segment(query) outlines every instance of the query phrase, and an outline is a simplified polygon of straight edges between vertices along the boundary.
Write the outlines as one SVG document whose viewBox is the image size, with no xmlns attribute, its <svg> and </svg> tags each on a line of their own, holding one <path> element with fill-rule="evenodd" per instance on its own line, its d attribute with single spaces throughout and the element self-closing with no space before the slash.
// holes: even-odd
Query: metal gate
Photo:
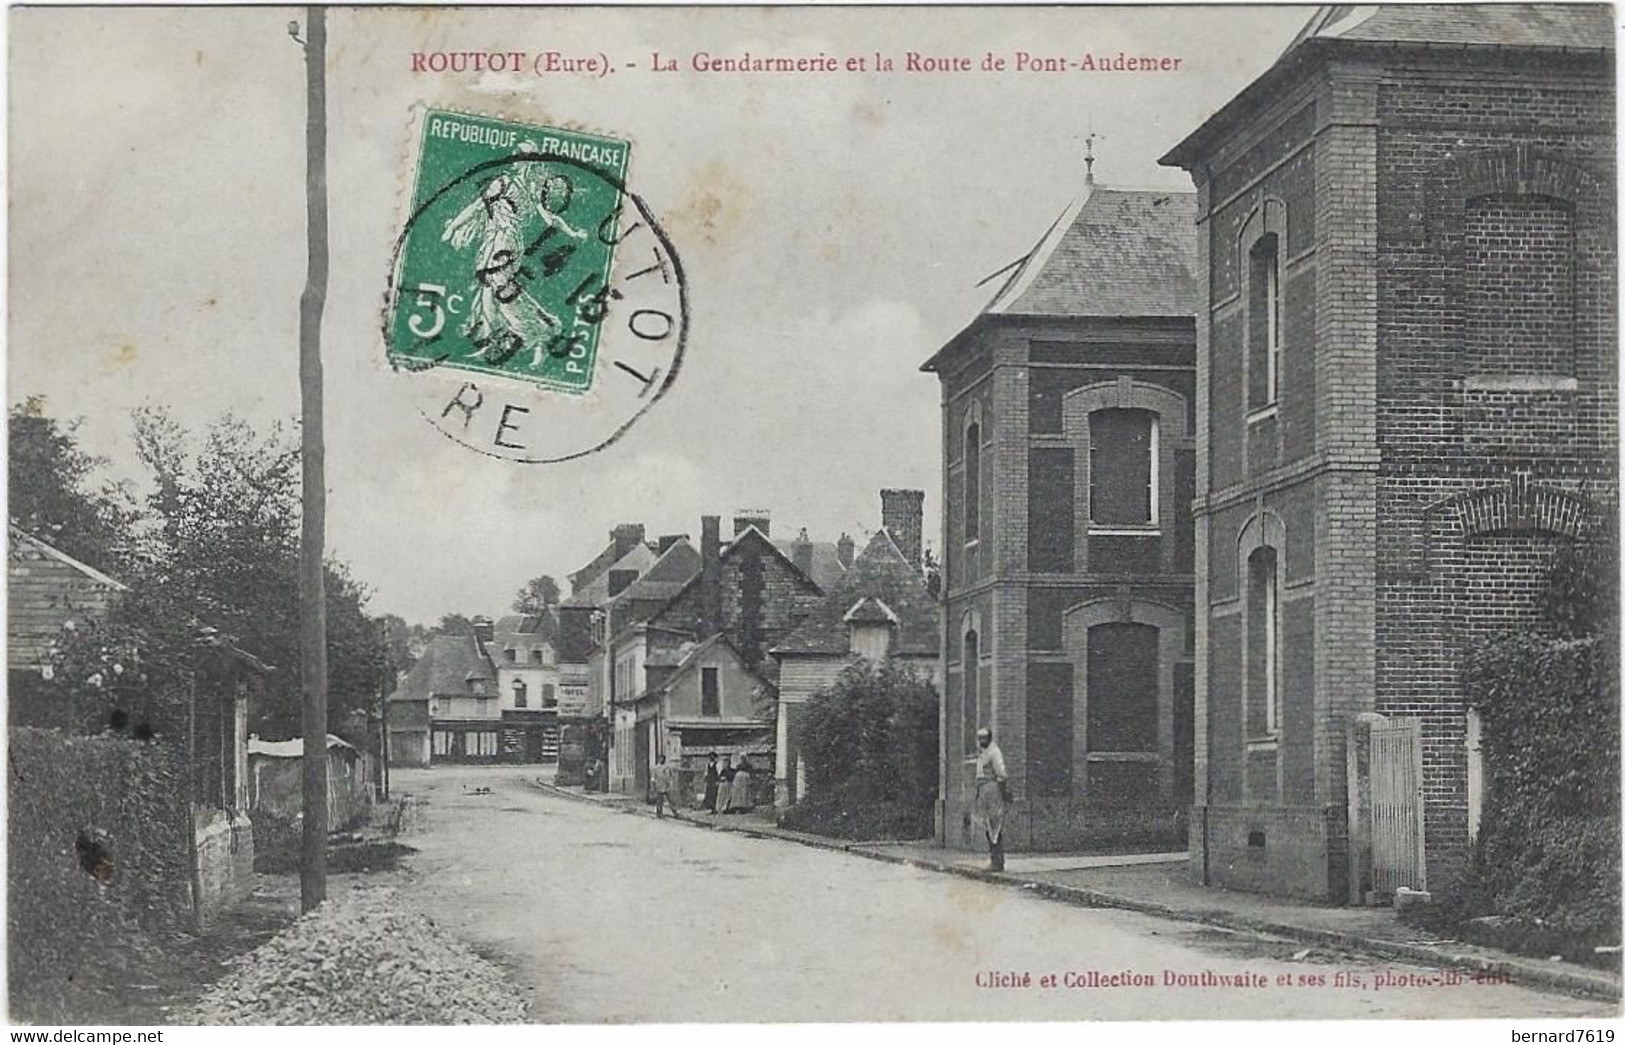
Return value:
<svg viewBox="0 0 1625 1045">
<path fill-rule="evenodd" d="M 1414 718 L 1382 719 L 1370 724 L 1370 822 L 1372 889 L 1379 894 L 1391 894 L 1402 886 L 1420 890 L 1426 889 L 1422 779 L 1422 743 L 1420 721 Z"/>
</svg>

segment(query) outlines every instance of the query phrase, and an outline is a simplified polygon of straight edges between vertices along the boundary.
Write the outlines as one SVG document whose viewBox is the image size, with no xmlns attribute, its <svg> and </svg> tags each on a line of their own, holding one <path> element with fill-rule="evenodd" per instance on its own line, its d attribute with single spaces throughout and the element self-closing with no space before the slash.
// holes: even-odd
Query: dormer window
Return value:
<svg viewBox="0 0 1625 1045">
<path fill-rule="evenodd" d="M 894 632 L 899 622 L 895 612 L 880 599 L 873 597 L 865 597 L 854 604 L 843 617 L 848 627 L 849 647 L 851 654 L 880 662 L 890 655 Z"/>
<path fill-rule="evenodd" d="M 517 662 L 517 651 L 514 647 L 505 648 L 505 653 L 506 661 L 511 664 Z"/>
</svg>

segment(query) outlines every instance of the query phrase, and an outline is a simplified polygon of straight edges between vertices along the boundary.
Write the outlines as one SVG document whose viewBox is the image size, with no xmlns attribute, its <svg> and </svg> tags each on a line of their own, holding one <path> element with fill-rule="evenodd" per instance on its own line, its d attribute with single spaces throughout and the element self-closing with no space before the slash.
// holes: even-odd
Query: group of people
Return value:
<svg viewBox="0 0 1625 1045">
<path fill-rule="evenodd" d="M 723 755 L 720 763 L 716 752 L 710 752 L 708 760 L 700 809 L 711 814 L 737 814 L 753 810 L 751 794 L 751 773 L 748 761 L 742 755 L 736 767 L 732 755 Z M 675 768 L 668 763 L 665 754 L 660 754 L 650 780 L 658 818 L 664 818 L 668 804 L 674 816 L 678 815 L 679 805 L 675 797 L 680 787 Z"/>
</svg>

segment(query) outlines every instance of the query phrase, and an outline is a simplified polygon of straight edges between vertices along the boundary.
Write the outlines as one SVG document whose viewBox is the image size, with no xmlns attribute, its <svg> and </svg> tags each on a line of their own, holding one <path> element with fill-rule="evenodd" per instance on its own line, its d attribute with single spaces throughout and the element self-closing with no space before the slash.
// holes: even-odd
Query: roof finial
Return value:
<svg viewBox="0 0 1625 1045">
<path fill-rule="evenodd" d="M 1095 183 L 1093 172 L 1093 166 L 1095 159 L 1093 152 L 1093 145 L 1096 140 L 1104 140 L 1091 128 L 1085 137 L 1086 152 L 1084 160 L 1086 165 L 1086 186 L 1092 189 Z"/>
</svg>

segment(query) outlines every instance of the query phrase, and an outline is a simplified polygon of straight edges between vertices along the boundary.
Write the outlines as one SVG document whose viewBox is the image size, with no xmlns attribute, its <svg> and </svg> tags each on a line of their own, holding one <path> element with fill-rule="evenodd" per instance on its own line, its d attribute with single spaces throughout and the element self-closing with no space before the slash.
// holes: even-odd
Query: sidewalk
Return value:
<svg viewBox="0 0 1625 1045">
<path fill-rule="evenodd" d="M 1436 967 L 1448 966 L 1505 978 L 1520 984 L 1617 1001 L 1621 998 L 1621 978 L 1602 970 L 1530 958 L 1444 938 L 1402 924 L 1390 908 L 1333 907 L 1195 885 L 1188 880 L 1184 854 L 1151 854 L 1130 857 L 1071 854 L 1014 855 L 1007 857 L 1005 873 L 987 871 L 985 855 L 938 847 L 927 842 L 852 842 L 778 828 L 769 811 L 730 816 L 683 811 L 682 824 L 775 839 L 1030 890 L 1051 899 L 1082 906 L 1119 908 L 1225 928 L 1282 937 L 1329 949 L 1357 952 Z M 545 792 L 653 818 L 653 807 L 631 796 L 585 792 L 536 780 L 535 785 Z"/>
</svg>

